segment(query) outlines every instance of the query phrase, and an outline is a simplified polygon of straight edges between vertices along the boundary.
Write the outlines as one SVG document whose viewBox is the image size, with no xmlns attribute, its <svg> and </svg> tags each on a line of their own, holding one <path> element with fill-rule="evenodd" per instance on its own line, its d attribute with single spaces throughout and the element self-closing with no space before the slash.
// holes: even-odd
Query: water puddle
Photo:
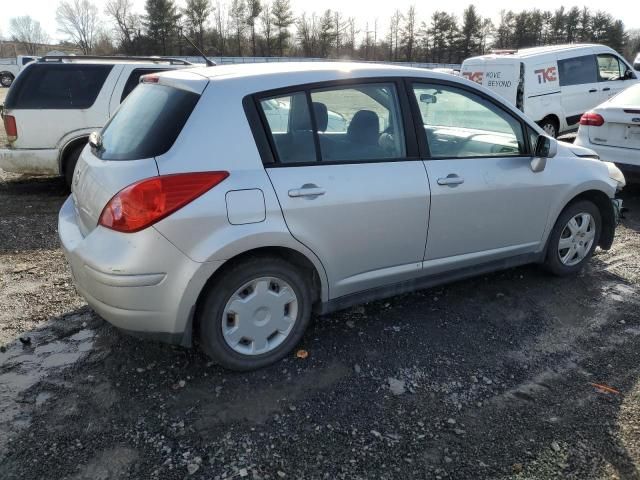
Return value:
<svg viewBox="0 0 640 480">
<path fill-rule="evenodd" d="M 10 430 L 28 426 L 34 410 L 41 407 L 54 396 L 53 392 L 43 391 L 34 396 L 29 394 L 29 389 L 53 374 L 76 363 L 93 348 L 96 332 L 86 327 L 68 338 L 52 340 L 52 331 L 48 328 L 44 328 L 22 337 L 7 345 L 4 351 L 0 353 L 0 429 L 3 433 L 0 437 L 0 451 L 4 446 Z"/>
</svg>

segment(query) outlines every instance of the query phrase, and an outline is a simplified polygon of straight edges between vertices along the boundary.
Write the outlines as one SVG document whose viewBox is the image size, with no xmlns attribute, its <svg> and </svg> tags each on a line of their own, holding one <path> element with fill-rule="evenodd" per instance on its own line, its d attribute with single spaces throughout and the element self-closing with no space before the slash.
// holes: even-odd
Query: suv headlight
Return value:
<svg viewBox="0 0 640 480">
<path fill-rule="evenodd" d="M 612 162 L 603 162 L 607 166 L 609 178 L 610 178 L 618 183 L 617 190 L 621 190 L 626 184 L 626 181 L 624 176 L 620 169 Z"/>
</svg>

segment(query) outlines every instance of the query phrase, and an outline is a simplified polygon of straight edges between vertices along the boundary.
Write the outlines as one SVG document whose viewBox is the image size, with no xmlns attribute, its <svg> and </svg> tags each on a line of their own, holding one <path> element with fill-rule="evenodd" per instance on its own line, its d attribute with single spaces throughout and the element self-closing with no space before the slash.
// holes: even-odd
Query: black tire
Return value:
<svg viewBox="0 0 640 480">
<path fill-rule="evenodd" d="M 11 73 L 7 72 L 4 72 L 0 74 L 0 84 L 2 87 L 9 88 L 13 82 L 14 81 L 14 77 Z"/>
<path fill-rule="evenodd" d="M 221 277 L 207 288 L 203 302 L 198 310 L 197 319 L 199 330 L 200 348 L 216 362 L 227 369 L 238 371 L 246 371 L 258 369 L 274 363 L 281 359 L 294 349 L 301 339 L 310 321 L 312 300 L 309 281 L 300 269 L 277 257 L 254 257 L 236 264 L 223 273 Z M 252 280 L 263 276 L 276 277 L 286 281 L 295 292 L 298 302 L 298 313 L 293 328 L 286 339 L 272 351 L 258 355 L 244 355 L 233 350 L 227 343 L 223 336 L 222 321 L 225 306 L 230 297 L 241 287 Z"/>
<path fill-rule="evenodd" d="M 565 208 L 558 218 L 552 230 L 548 240 L 546 256 L 544 264 L 548 270 L 556 275 L 561 276 L 571 275 L 580 271 L 591 257 L 599 242 L 602 226 L 601 215 L 597 206 L 589 200 L 582 200 L 570 204 Z M 595 234 L 593 243 L 586 255 L 579 263 L 570 266 L 565 264 L 560 260 L 559 245 L 561 235 L 567 224 L 571 219 L 581 213 L 588 213 L 593 217 L 595 226 Z"/>
<path fill-rule="evenodd" d="M 74 147 L 73 147 L 71 151 L 67 154 L 64 160 L 63 169 L 64 176 L 66 185 L 71 189 L 73 177 L 78 160 L 81 153 L 86 143 L 83 143 Z"/>
<path fill-rule="evenodd" d="M 537 123 L 548 135 L 554 137 L 552 138 L 557 138 L 559 134 L 559 126 L 558 122 L 555 118 L 551 116 L 547 116 L 541 121 Z"/>
</svg>

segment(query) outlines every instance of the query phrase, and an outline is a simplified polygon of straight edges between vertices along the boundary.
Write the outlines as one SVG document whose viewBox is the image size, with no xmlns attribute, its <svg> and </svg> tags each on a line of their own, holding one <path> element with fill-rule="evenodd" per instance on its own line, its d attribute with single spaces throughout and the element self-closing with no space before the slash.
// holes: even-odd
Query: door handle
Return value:
<svg viewBox="0 0 640 480">
<path fill-rule="evenodd" d="M 589 93 L 596 93 L 597 91 L 597 89 L 591 89 L 590 88 Z"/>
<path fill-rule="evenodd" d="M 464 179 L 454 174 L 449 174 L 447 177 L 443 178 L 438 178 L 437 181 L 438 185 L 456 186 L 457 185 L 464 183 Z"/>
<path fill-rule="evenodd" d="M 304 184 L 301 188 L 296 189 L 292 189 L 288 191 L 288 196 L 293 198 L 304 197 L 317 197 L 325 194 L 326 192 L 324 189 L 311 184 L 309 185 Z"/>
<path fill-rule="evenodd" d="M 610 91 L 610 87 L 606 87 L 605 89 L 604 87 L 602 91 Z"/>
</svg>

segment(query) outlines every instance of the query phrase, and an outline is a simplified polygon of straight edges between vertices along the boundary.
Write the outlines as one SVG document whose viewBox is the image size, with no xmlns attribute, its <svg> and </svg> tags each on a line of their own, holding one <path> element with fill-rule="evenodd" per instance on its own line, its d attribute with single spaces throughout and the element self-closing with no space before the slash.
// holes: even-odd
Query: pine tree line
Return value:
<svg viewBox="0 0 640 480">
<path fill-rule="evenodd" d="M 441 9 L 427 18 L 421 18 L 414 5 L 404 11 L 396 9 L 389 18 L 366 23 L 335 10 L 328 9 L 321 13 L 295 13 L 289 0 L 187 0 L 182 9 L 173 0 L 146 0 L 143 12 L 134 11 L 133 0 L 107 0 L 104 12 L 110 21 L 111 27 L 101 20 L 97 6 L 90 0 L 60 0 L 57 18 L 62 31 L 66 31 L 70 40 L 85 53 L 109 53 L 173 55 L 192 55 L 197 54 L 182 37 L 187 36 L 209 56 L 295 56 L 417 62 L 459 63 L 466 58 L 496 49 L 512 49 L 560 43 L 591 42 L 607 45 L 631 58 L 640 48 L 640 31 L 626 32 L 622 21 L 603 11 L 591 11 L 585 7 L 559 8 L 552 12 L 535 8 L 521 11 L 502 10 L 497 26 L 490 18 L 481 17 L 473 5 L 467 7 L 460 18 Z M 21 36 L 16 27 L 13 40 L 20 41 Z M 84 31 L 73 31 L 76 24 L 84 25 Z M 84 21 L 74 23 L 74 16 Z"/>
</svg>

